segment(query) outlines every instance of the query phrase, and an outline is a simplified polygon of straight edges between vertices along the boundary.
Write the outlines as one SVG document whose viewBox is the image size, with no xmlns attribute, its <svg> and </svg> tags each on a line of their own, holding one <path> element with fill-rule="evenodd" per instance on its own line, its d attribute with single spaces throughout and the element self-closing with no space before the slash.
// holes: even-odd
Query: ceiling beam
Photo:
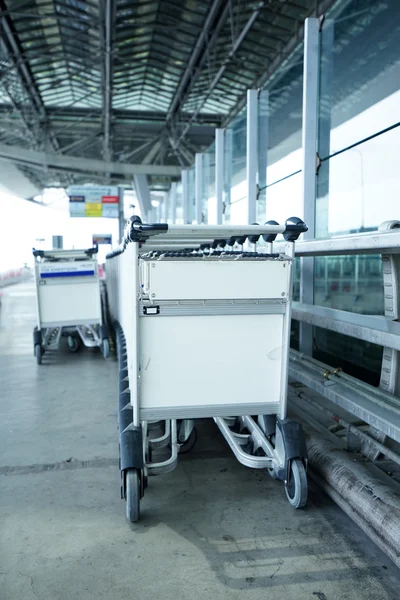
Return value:
<svg viewBox="0 0 400 600">
<path fill-rule="evenodd" d="M 167 124 L 171 121 L 179 111 L 183 103 L 193 86 L 199 75 L 203 63 L 207 55 L 209 43 L 209 38 L 213 28 L 218 29 L 223 25 L 229 13 L 229 4 L 224 0 L 214 0 L 209 11 L 203 27 L 199 35 L 187 66 L 182 76 L 170 105 L 167 115 Z M 222 14 L 218 14 L 224 6 Z M 215 23 L 218 18 L 217 25 Z"/>
<path fill-rule="evenodd" d="M 46 110 L 44 104 L 29 68 L 25 62 L 18 37 L 12 26 L 12 22 L 9 17 L 5 15 L 7 8 L 5 0 L 0 0 L 0 24 L 2 29 L 5 42 L 9 56 L 23 88 L 24 88 L 29 98 L 38 122 L 40 122 L 42 127 L 46 127 L 48 122 Z M 49 130 L 47 134 L 54 149 L 57 150 L 59 146 L 56 138 Z"/>
<path fill-rule="evenodd" d="M 103 10 L 105 19 L 101 21 L 104 26 L 104 41 L 105 45 L 104 52 L 103 83 L 103 107 L 104 129 L 104 144 L 103 157 L 105 161 L 109 162 L 112 156 L 111 141 L 111 125 L 112 103 L 112 49 L 113 27 L 113 17 L 114 11 L 113 0 L 104 0 Z"/>
<path fill-rule="evenodd" d="M 295 30 L 286 45 L 281 48 L 266 70 L 252 82 L 248 89 L 258 89 L 264 86 L 271 77 L 278 70 L 281 65 L 295 50 L 304 38 L 304 20 Z M 337 0 L 316 0 L 316 3 L 312 10 L 307 14 L 306 18 L 311 17 L 319 17 L 324 14 L 334 5 Z M 247 89 L 242 96 L 224 119 L 221 127 L 226 128 L 230 123 L 239 113 L 246 104 L 247 94 Z"/>
<path fill-rule="evenodd" d="M 258 3 L 257 8 L 253 10 L 252 14 L 239 34 L 236 38 L 230 51 L 216 74 L 211 82 L 207 93 L 203 96 L 202 101 L 198 104 L 196 109 L 191 118 L 176 141 L 178 146 L 185 137 L 194 121 L 204 105 L 210 97 L 222 78 L 228 65 L 236 53 L 262 10 L 267 3 L 263 1 Z"/>
<path fill-rule="evenodd" d="M 62 172 L 71 172 L 78 175 L 83 172 L 88 173 L 92 172 L 104 174 L 105 178 L 109 174 L 122 175 L 127 177 L 131 177 L 137 174 L 174 176 L 180 175 L 180 168 L 176 166 L 162 165 L 127 164 L 97 160 L 58 154 L 54 152 L 47 152 L 32 150 L 28 150 L 19 146 L 13 146 L 0 143 L 0 157 L 9 160 L 18 165 L 22 165 L 44 169 L 58 170 Z"/>
</svg>

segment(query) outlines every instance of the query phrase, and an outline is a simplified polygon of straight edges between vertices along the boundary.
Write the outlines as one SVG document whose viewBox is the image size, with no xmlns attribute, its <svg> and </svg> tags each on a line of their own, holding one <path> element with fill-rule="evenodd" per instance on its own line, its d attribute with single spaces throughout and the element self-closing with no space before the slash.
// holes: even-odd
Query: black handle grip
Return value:
<svg viewBox="0 0 400 600">
<path fill-rule="evenodd" d="M 274 242 L 277 236 L 277 234 L 276 233 L 272 233 L 270 234 L 265 234 L 262 236 L 265 242 L 270 243 Z M 279 225 L 279 223 L 273 220 L 271 220 L 267 222 L 266 221 L 265 225 Z"/>
<path fill-rule="evenodd" d="M 260 234 L 256 235 L 252 235 L 248 237 L 248 239 L 250 243 L 255 244 L 259 241 L 260 235 Z M 254 223 L 251 225 L 258 225 L 258 223 Z"/>
<path fill-rule="evenodd" d="M 308 228 L 306 224 L 300 218 L 296 217 L 292 217 L 287 219 L 285 223 L 286 227 L 283 236 L 286 241 L 290 241 L 292 242 L 296 241 L 301 234 L 307 232 Z"/>
</svg>

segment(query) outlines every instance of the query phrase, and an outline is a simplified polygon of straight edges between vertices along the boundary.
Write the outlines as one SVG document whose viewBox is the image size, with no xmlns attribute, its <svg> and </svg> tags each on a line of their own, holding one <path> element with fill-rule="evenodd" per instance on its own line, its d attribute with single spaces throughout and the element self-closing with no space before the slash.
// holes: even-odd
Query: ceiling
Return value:
<svg viewBox="0 0 400 600">
<path fill-rule="evenodd" d="M 191 165 L 196 152 L 204 150 L 213 141 L 215 128 L 225 123 L 242 105 L 248 88 L 254 87 L 276 62 L 285 58 L 304 21 L 318 6 L 318 0 L 97 0 L 0 0 L 0 158 L 10 157 L 24 175 L 38 188 L 91 181 L 114 183 L 131 180 L 137 165 L 147 165 L 152 184 L 164 183 L 178 177 L 180 168 Z"/>
</svg>

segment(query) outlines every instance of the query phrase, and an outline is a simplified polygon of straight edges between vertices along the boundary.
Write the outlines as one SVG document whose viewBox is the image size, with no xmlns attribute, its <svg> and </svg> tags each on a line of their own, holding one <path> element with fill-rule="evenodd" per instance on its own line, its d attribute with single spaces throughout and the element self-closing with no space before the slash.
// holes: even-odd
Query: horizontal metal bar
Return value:
<svg viewBox="0 0 400 600">
<path fill-rule="evenodd" d="M 356 416 L 373 427 L 377 429 L 398 442 L 400 442 L 400 411 L 390 404 L 377 403 L 375 398 L 367 395 L 363 388 L 359 392 L 350 388 L 338 378 L 337 382 L 328 381 L 324 378 L 323 373 L 320 374 L 305 364 L 305 361 L 299 361 L 296 354 L 292 350 L 290 356 L 289 373 L 290 377 L 302 383 L 308 387 L 319 393 L 351 414 Z M 331 367 L 326 366 L 327 370 Z"/>
<path fill-rule="evenodd" d="M 157 237 L 157 241 L 185 238 L 190 239 L 192 238 L 201 239 L 229 238 L 235 236 L 262 235 L 283 233 L 286 229 L 286 225 L 169 225 L 168 230 L 160 233 Z M 157 231 L 152 232 L 148 231 L 149 235 L 156 235 Z"/>
<path fill-rule="evenodd" d="M 238 416 L 246 414 L 257 415 L 264 414 L 279 414 L 280 404 L 275 401 L 270 403 L 252 403 L 230 404 L 217 404 L 189 406 L 157 406 L 149 408 L 140 408 L 140 420 L 188 419 L 193 418 L 205 418 L 221 416 L 221 417 Z"/>
<path fill-rule="evenodd" d="M 359 314 L 331 308 L 293 302 L 292 309 L 292 318 L 306 323 L 376 344 L 398 350 L 400 350 L 400 323 L 396 321 L 392 321 L 383 316 Z"/>
<path fill-rule="evenodd" d="M 207 303 L 207 301 L 189 304 L 182 304 L 178 302 L 165 304 L 157 303 L 149 306 L 155 306 L 159 307 L 159 313 L 154 315 L 148 314 L 144 314 L 142 305 L 139 315 L 140 318 L 158 318 L 176 316 L 204 316 L 209 315 L 213 316 L 218 315 L 252 315 L 257 314 L 262 315 L 281 314 L 285 314 L 287 307 L 287 303 L 258 301 L 254 300 L 249 302 L 243 303 L 232 301 L 225 301 L 218 303 Z"/>
<path fill-rule="evenodd" d="M 85 326 L 94 325 L 101 325 L 101 320 L 97 317 L 90 320 L 86 319 L 77 319 L 72 321 L 54 322 L 41 321 L 40 325 L 41 329 L 45 328 L 74 327 L 80 325 Z"/>
<path fill-rule="evenodd" d="M 296 242 L 296 256 L 320 256 L 339 255 L 400 253 L 400 229 L 394 229 L 389 231 L 379 231 L 375 232 L 344 236 L 326 239 L 304 240 Z M 280 242 L 274 245 L 274 251 L 279 251 Z"/>
<path fill-rule="evenodd" d="M 108 173 L 129 176 L 140 174 L 174 176 L 180 175 L 180 168 L 168 165 L 155 165 L 133 164 L 106 161 L 58 154 L 54 152 L 45 152 L 27 149 L 22 147 L 0 143 L 0 157 L 9 160 L 14 163 L 34 167 L 45 169 L 47 168 L 57 170 L 72 170 L 78 173 L 83 172 L 93 172 Z"/>
</svg>

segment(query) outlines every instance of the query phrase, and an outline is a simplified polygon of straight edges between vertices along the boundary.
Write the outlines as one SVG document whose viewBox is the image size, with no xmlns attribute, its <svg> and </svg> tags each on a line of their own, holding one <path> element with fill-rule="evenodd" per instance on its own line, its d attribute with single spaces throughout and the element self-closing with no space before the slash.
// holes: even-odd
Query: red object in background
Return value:
<svg viewBox="0 0 400 600">
<path fill-rule="evenodd" d="M 99 277 L 100 279 L 104 279 L 105 272 L 104 269 L 104 265 L 100 265 L 99 263 L 98 267 Z"/>
<path fill-rule="evenodd" d="M 338 283 L 336 282 L 332 282 L 331 286 L 331 290 L 334 291 L 338 291 Z"/>
<path fill-rule="evenodd" d="M 118 196 L 102 196 L 102 203 L 107 204 L 118 204 L 119 199 Z"/>
</svg>

